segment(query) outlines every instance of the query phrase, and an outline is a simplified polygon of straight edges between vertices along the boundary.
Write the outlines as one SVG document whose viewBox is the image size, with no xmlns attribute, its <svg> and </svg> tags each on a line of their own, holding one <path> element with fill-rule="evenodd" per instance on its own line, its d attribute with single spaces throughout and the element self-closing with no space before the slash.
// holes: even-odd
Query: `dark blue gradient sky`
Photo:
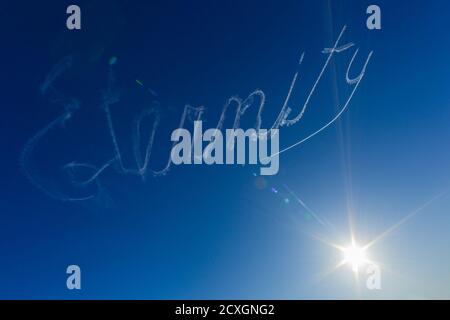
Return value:
<svg viewBox="0 0 450 320">
<path fill-rule="evenodd" d="M 77 1 L 82 10 L 82 30 L 69 32 L 65 26 L 67 1 L 2 4 L 1 132 L 0 281 L 0 298 L 125 299 L 204 298 L 450 298 L 450 200 L 446 192 L 450 186 L 450 156 L 449 35 L 450 2 L 446 1 L 376 1 L 382 9 L 382 30 L 372 32 L 366 28 L 366 7 L 373 1 L 113 1 Z M 125 165 L 133 168 L 132 128 L 134 116 L 157 100 L 162 116 L 151 159 L 152 169 L 164 168 L 170 151 L 170 132 L 177 127 L 185 104 L 206 107 L 204 127 L 215 127 L 226 99 L 236 94 L 244 98 L 258 87 L 267 94 L 262 127 L 270 127 L 280 110 L 295 72 L 300 70 L 300 77 L 289 104 L 297 115 L 327 57 L 321 50 L 334 44 L 343 26 L 348 26 L 341 43 L 353 42 L 356 46 L 334 57 L 320 82 L 301 123 L 280 129 L 280 144 L 283 149 L 313 132 L 336 114 L 353 89 L 345 81 L 346 68 L 356 47 L 360 50 L 350 74 L 356 75 L 370 51 L 374 51 L 365 75 L 348 108 L 339 121 L 309 141 L 280 155 L 280 170 L 277 176 L 255 178 L 256 166 L 173 166 L 166 176 L 142 178 L 117 172 L 117 163 L 100 174 L 101 192 L 93 184 L 81 189 L 69 184 L 63 165 L 73 162 L 91 164 L 100 167 L 115 154 L 101 102 L 112 69 L 116 81 L 112 91 L 120 97 L 120 102 L 110 107 Z M 382 265 L 382 291 L 356 290 L 352 272 L 347 266 L 325 277 L 321 276 L 340 260 L 340 253 L 310 236 L 314 234 L 346 246 L 349 241 L 348 215 L 353 216 L 357 240 L 365 244 L 432 199 L 425 208 L 370 248 L 369 256 Z M 64 112 L 63 103 L 39 92 L 52 67 L 71 54 L 74 64 L 53 83 L 62 96 L 76 98 L 81 106 L 71 118 L 51 130 L 36 145 L 28 169 L 52 195 L 69 194 L 76 197 L 97 194 L 94 200 L 70 202 L 52 199 L 27 179 L 20 157 L 32 137 Z M 82 291 L 67 291 L 65 267 L 74 263 L 82 268 Z M 287 191 L 286 186 L 332 227 L 324 227 Z M 252 127 L 256 112 L 243 116 L 242 127 Z M 303 50 L 306 56 L 300 69 L 297 64 Z M 146 89 L 153 89 L 159 96 L 153 98 Z M 118 59 L 112 67 L 108 63 L 113 56 Z"/>
</svg>

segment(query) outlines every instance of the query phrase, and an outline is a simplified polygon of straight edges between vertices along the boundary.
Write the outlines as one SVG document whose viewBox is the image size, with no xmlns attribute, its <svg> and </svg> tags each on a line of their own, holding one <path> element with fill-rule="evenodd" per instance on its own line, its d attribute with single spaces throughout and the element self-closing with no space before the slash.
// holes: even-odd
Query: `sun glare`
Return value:
<svg viewBox="0 0 450 320">
<path fill-rule="evenodd" d="M 366 251 L 364 248 L 359 247 L 356 245 L 352 244 L 352 245 L 348 247 L 343 250 L 344 256 L 344 262 L 352 267 L 353 272 L 357 272 L 359 268 L 360 267 L 367 262 Z"/>
</svg>

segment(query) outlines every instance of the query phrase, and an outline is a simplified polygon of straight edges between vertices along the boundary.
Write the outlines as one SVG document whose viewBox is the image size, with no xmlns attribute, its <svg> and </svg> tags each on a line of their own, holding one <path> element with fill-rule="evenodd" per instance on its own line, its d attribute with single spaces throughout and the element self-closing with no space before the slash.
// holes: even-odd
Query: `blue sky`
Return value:
<svg viewBox="0 0 450 320">
<path fill-rule="evenodd" d="M 366 1 L 238 1 L 181 3 L 173 1 L 78 1 L 82 11 L 82 29 L 74 32 L 65 28 L 67 1 L 31 3 L 25 7 L 9 3 L 0 15 L 3 26 L 2 75 L 2 186 L 0 241 L 0 298 L 122 299 L 259 298 L 282 299 L 398 298 L 450 298 L 449 208 L 450 142 L 450 100 L 447 87 L 450 68 L 447 57 L 450 43 L 446 32 L 450 6 L 446 1 L 430 1 L 418 4 L 407 1 L 376 1 L 382 11 L 382 30 L 366 29 Z M 101 101 L 108 84 L 108 75 L 113 71 L 115 82 L 112 90 L 121 100 L 110 108 L 125 165 L 133 168 L 132 127 L 134 118 L 145 107 L 158 105 L 162 117 L 150 163 L 155 169 L 164 167 L 170 151 L 170 132 L 177 127 L 185 104 L 205 107 L 204 126 L 215 127 L 226 99 L 237 94 L 243 98 L 258 88 L 267 95 L 262 128 L 271 126 L 280 110 L 296 70 L 300 76 L 289 105 L 297 115 L 326 59 L 322 49 L 333 45 L 344 25 L 348 26 L 341 43 L 353 42 L 356 46 L 335 56 L 324 74 L 301 123 L 280 129 L 280 148 L 291 145 L 323 125 L 336 114 L 353 89 L 345 82 L 345 72 L 355 48 L 360 48 L 351 73 L 355 76 L 370 51 L 374 51 L 365 75 L 346 111 L 338 121 L 314 138 L 280 155 L 280 171 L 276 176 L 255 178 L 256 166 L 173 166 L 166 176 L 142 178 L 118 172 L 116 163 L 100 175 L 102 191 L 94 200 L 73 202 L 54 200 L 27 179 L 21 158 L 34 135 L 63 113 L 68 97 L 76 98 L 81 107 L 63 124 L 50 129 L 33 149 L 33 158 L 26 162 L 29 171 L 50 194 L 90 195 L 97 190 L 95 184 L 81 190 L 69 184 L 62 166 L 72 162 L 93 164 L 98 168 L 115 155 Z M 374 245 L 368 254 L 382 266 L 382 290 L 371 291 L 356 285 L 350 268 L 344 267 L 325 277 L 319 276 L 340 260 L 340 253 L 310 236 L 314 234 L 345 246 L 349 241 L 348 215 L 353 215 L 356 237 L 364 244 L 426 204 L 421 211 Z M 69 55 L 74 64 L 52 84 L 65 97 L 54 102 L 39 91 L 50 71 Z M 82 269 L 82 291 L 66 290 L 66 266 L 77 263 Z M 330 226 L 324 227 L 289 193 L 287 187 Z M 243 127 L 253 126 L 255 113 L 248 112 L 243 119 Z M 303 50 L 306 56 L 300 68 L 297 63 Z M 115 56 L 115 65 L 108 63 Z"/>
</svg>

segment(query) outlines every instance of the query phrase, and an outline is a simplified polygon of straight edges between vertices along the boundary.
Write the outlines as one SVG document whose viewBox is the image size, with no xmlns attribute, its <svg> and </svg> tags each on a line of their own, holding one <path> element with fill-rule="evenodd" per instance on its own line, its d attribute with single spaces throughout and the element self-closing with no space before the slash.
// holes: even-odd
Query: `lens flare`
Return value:
<svg viewBox="0 0 450 320">
<path fill-rule="evenodd" d="M 358 272 L 358 268 L 368 262 L 365 249 L 354 244 L 351 245 L 343 250 L 344 258 L 344 262 L 352 267 L 353 272 Z"/>
</svg>

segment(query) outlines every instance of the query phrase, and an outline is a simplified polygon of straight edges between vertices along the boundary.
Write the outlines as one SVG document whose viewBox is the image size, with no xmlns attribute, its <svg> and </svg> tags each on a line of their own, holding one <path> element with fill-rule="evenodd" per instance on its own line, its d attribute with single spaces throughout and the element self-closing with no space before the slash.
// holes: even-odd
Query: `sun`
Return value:
<svg viewBox="0 0 450 320">
<path fill-rule="evenodd" d="M 364 247 L 360 247 L 355 244 L 353 244 L 348 247 L 343 249 L 344 260 L 343 263 L 347 264 L 351 267 L 354 272 L 358 272 L 359 268 L 363 265 L 368 262 L 366 251 Z"/>
</svg>

